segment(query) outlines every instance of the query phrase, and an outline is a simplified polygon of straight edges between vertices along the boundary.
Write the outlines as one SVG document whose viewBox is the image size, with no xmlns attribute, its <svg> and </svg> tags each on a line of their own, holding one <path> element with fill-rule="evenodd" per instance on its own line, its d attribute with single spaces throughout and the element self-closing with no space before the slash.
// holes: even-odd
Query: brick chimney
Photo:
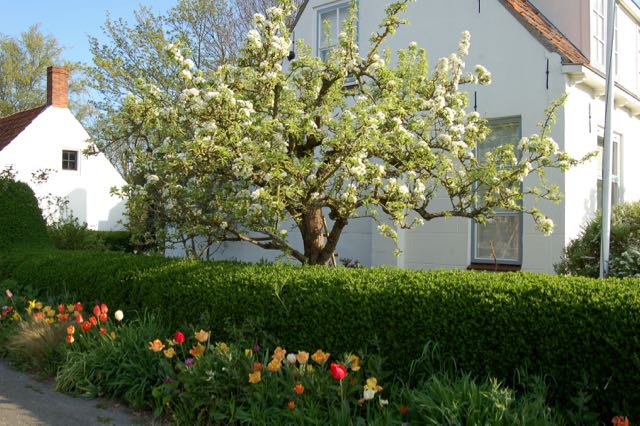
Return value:
<svg viewBox="0 0 640 426">
<path fill-rule="evenodd" d="M 51 66 L 47 68 L 47 105 L 64 108 L 68 108 L 68 80 L 69 74 L 67 70 L 61 67 Z"/>
</svg>

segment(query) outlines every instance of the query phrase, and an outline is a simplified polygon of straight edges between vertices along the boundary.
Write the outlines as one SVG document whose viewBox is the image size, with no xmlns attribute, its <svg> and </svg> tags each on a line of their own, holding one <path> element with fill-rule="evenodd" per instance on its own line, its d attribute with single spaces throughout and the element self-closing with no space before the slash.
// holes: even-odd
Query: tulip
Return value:
<svg viewBox="0 0 640 426">
<path fill-rule="evenodd" d="M 114 318 L 119 322 L 123 320 L 123 312 L 121 310 L 117 310 L 114 314 Z"/>
<path fill-rule="evenodd" d="M 350 355 L 348 362 L 349 360 L 351 370 L 355 372 L 359 371 L 361 367 L 360 364 L 360 358 L 356 355 Z"/>
<path fill-rule="evenodd" d="M 295 402 L 294 400 L 290 400 L 288 404 L 288 408 L 291 410 L 294 410 L 296 406 Z"/>
<path fill-rule="evenodd" d="M 106 314 L 108 313 L 108 309 L 107 305 L 103 303 L 103 304 L 100 305 L 100 309 L 101 313 Z"/>
<path fill-rule="evenodd" d="M 173 339 L 174 341 L 179 344 L 183 344 L 185 342 L 185 338 L 184 334 L 180 331 L 178 331 L 174 334 Z"/>
<path fill-rule="evenodd" d="M 107 333 L 107 331 L 105 327 L 100 327 L 99 331 L 101 335 L 106 335 Z"/>
<path fill-rule="evenodd" d="M 81 317 L 83 316 L 79 314 L 75 316 L 75 320 L 77 324 L 82 324 L 84 321 L 83 317 Z"/>
<path fill-rule="evenodd" d="M 309 356 L 309 352 L 299 351 L 298 352 L 296 356 L 298 363 L 302 364 L 306 364 L 308 362 Z"/>
<path fill-rule="evenodd" d="M 90 321 L 86 321 L 82 323 L 82 330 L 85 332 L 89 331 L 92 327 L 92 323 Z"/>
<path fill-rule="evenodd" d="M 365 386 L 363 393 L 363 398 L 366 400 L 370 400 L 374 398 L 376 393 L 375 390 L 370 389 L 366 387 Z"/>
<path fill-rule="evenodd" d="M 89 319 L 89 320 L 93 326 L 97 325 L 98 321 L 96 317 L 95 316 L 91 316 Z"/>
<path fill-rule="evenodd" d="M 205 347 L 199 343 L 195 346 L 193 346 L 189 352 L 191 355 L 197 358 L 203 355 L 205 350 Z"/>
<path fill-rule="evenodd" d="M 63 304 L 59 304 L 61 305 L 58 305 L 57 309 L 60 314 L 61 314 L 65 312 L 65 306 Z"/>
<path fill-rule="evenodd" d="M 263 368 L 263 364 L 258 362 L 254 362 L 252 368 L 252 370 L 253 372 L 262 370 Z"/>
<path fill-rule="evenodd" d="M 101 312 L 100 309 L 99 305 L 95 305 L 93 309 L 93 314 L 97 317 L 99 316 Z"/>
<path fill-rule="evenodd" d="M 403 416 L 408 414 L 409 412 L 409 408 L 410 407 L 402 405 L 404 406 L 400 406 L 399 409 L 400 414 L 403 415 Z"/>
<path fill-rule="evenodd" d="M 67 343 L 70 344 L 74 343 L 75 340 L 73 335 L 67 335 L 66 338 Z"/>
<path fill-rule="evenodd" d="M 284 360 L 286 355 L 286 350 L 278 346 L 274 351 L 273 355 L 272 356 L 273 359 L 278 359 L 280 362 Z"/>
<path fill-rule="evenodd" d="M 83 310 L 83 307 L 81 303 L 79 302 L 77 302 L 74 307 L 75 311 L 80 312 L 84 311 Z"/>
<path fill-rule="evenodd" d="M 100 313 L 99 318 L 100 322 L 105 323 L 108 321 L 108 315 L 105 313 Z"/>
<path fill-rule="evenodd" d="M 303 385 L 299 383 L 297 383 L 294 387 L 293 389 L 295 393 L 299 395 L 303 394 L 305 389 Z"/>
<path fill-rule="evenodd" d="M 330 356 L 330 353 L 324 353 L 322 350 L 318 349 L 311 357 L 313 361 L 319 364 L 325 364 L 328 360 Z"/>
<path fill-rule="evenodd" d="M 197 332 L 194 334 L 197 341 L 198 340 L 200 343 L 204 343 L 208 340 L 210 336 L 210 332 L 206 331 L 205 331 L 201 329 L 199 332 Z"/>
<path fill-rule="evenodd" d="M 287 355 L 287 359 L 288 363 L 292 365 L 296 363 L 297 362 L 297 358 L 295 354 L 291 353 Z"/>
<path fill-rule="evenodd" d="M 276 372 L 280 370 L 282 366 L 281 362 L 283 361 L 276 359 L 272 359 L 272 361 L 268 363 L 267 367 L 269 371 L 274 372 Z"/>
<path fill-rule="evenodd" d="M 69 325 L 66 330 L 67 332 L 67 334 L 72 335 L 75 333 L 75 329 L 74 325 Z"/>
<path fill-rule="evenodd" d="M 11 299 L 13 296 L 13 294 L 10 289 L 6 289 L 5 293 L 8 298 Z"/>
<path fill-rule="evenodd" d="M 163 351 L 163 353 L 165 357 L 170 359 L 174 357 L 176 355 L 175 351 L 173 347 L 171 347 Z"/>
<path fill-rule="evenodd" d="M 149 343 L 149 350 L 153 351 L 154 352 L 158 352 L 164 349 L 165 346 L 164 345 L 159 339 L 157 339 Z"/>
<path fill-rule="evenodd" d="M 261 380 L 261 371 L 257 370 L 249 374 L 249 383 L 254 384 L 256 384 L 260 382 Z"/>
<path fill-rule="evenodd" d="M 612 419 L 613 426 L 629 426 L 629 421 L 627 417 L 619 416 L 617 416 Z"/>
<path fill-rule="evenodd" d="M 332 377 L 336 380 L 340 380 L 344 379 L 347 375 L 347 371 L 344 365 L 339 364 L 335 363 L 331 363 L 330 368 L 331 373 Z"/>
</svg>

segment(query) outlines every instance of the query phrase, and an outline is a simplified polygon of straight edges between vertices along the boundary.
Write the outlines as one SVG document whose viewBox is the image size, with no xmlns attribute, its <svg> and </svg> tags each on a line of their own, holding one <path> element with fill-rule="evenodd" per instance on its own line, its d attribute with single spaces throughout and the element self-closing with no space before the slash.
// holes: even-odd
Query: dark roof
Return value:
<svg viewBox="0 0 640 426">
<path fill-rule="evenodd" d="M 589 64 L 589 59 L 528 0 L 500 0 L 503 5 L 524 25 L 527 30 L 549 50 L 557 53 L 561 56 L 564 63 L 580 64 L 584 65 Z M 291 28 L 296 26 L 310 0 L 305 0 L 300 7 Z"/>
<path fill-rule="evenodd" d="M 564 63 L 579 64 L 585 65 L 589 64 L 588 58 L 534 6 L 527 0 L 500 0 L 505 7 L 528 29 L 530 33 L 544 45 L 549 50 L 557 53 L 561 56 Z"/>
<path fill-rule="evenodd" d="M 46 105 L 23 111 L 4 117 L 0 118 L 0 151 L 3 149 L 23 131 L 46 107 Z"/>
</svg>

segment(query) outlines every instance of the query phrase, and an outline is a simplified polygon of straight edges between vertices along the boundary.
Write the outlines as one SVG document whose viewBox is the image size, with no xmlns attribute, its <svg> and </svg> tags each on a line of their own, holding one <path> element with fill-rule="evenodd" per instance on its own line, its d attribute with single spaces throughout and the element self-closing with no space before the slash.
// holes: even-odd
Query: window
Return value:
<svg viewBox="0 0 640 426">
<path fill-rule="evenodd" d="M 640 91 L 640 27 L 639 25 L 636 29 L 636 68 L 637 66 L 636 73 L 636 88 L 639 93 Z"/>
<path fill-rule="evenodd" d="M 78 170 L 78 151 L 64 150 L 62 152 L 62 170 Z"/>
<path fill-rule="evenodd" d="M 593 5 L 592 14 L 592 49 L 591 47 L 592 55 L 592 62 L 603 69 L 605 65 L 605 37 L 606 25 L 604 0 L 592 0 Z"/>
<path fill-rule="evenodd" d="M 324 62 L 328 58 L 330 51 L 338 45 L 338 39 L 340 32 L 344 31 L 345 23 L 349 16 L 350 10 L 349 3 L 344 3 L 325 9 L 318 11 L 318 55 Z"/>
<path fill-rule="evenodd" d="M 495 217 L 484 224 L 472 223 L 472 263 L 492 263 L 496 261 L 502 264 L 509 264 L 520 265 L 522 261 L 522 242 L 523 216 L 522 212 L 503 209 L 497 209 Z M 517 145 L 521 138 L 521 121 L 519 117 L 491 120 L 489 124 L 492 130 L 485 143 L 477 149 L 477 159 L 483 159 L 486 152 L 498 146 L 509 144 Z"/>
<path fill-rule="evenodd" d="M 621 182 L 620 175 L 620 135 L 614 133 L 612 141 L 612 158 L 611 201 L 611 205 L 614 206 L 620 202 L 620 186 Z M 603 166 L 603 160 L 604 140 L 603 131 L 601 128 L 597 139 L 598 155 L 596 158 L 598 171 L 597 182 L 597 209 L 600 210 L 603 206 L 602 176 Z"/>
</svg>

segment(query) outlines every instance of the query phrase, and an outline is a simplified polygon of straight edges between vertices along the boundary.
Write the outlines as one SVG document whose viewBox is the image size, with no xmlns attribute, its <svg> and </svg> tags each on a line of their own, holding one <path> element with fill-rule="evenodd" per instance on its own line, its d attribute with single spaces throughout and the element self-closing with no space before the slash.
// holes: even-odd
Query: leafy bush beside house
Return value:
<svg viewBox="0 0 640 426">
<path fill-rule="evenodd" d="M 610 255 L 610 276 L 634 276 L 640 274 L 640 216 L 640 201 L 616 205 L 612 211 Z M 591 277 L 599 277 L 600 243 L 601 224 L 602 218 L 600 211 L 594 218 L 586 222 L 580 235 L 566 246 L 560 262 L 554 266 L 556 272 L 562 274 L 577 275 Z"/>
<path fill-rule="evenodd" d="M 626 406 L 640 412 L 640 359 L 640 282 L 634 279 L 598 281 L 586 278 L 528 274 L 497 274 L 455 271 L 421 272 L 379 268 L 364 270 L 204 262 L 133 256 L 119 253 L 69 252 L 44 250 L 39 252 L 11 252 L 0 257 L 0 272 L 20 283 L 51 294 L 70 293 L 82 300 L 106 300 L 130 310 L 156 309 L 175 327 L 196 320 L 220 333 L 216 338 L 224 339 L 231 326 L 240 326 L 251 320 L 261 321 L 264 333 L 274 336 L 283 346 L 292 348 L 318 346 L 336 353 L 362 349 L 380 353 L 387 358 L 388 368 L 397 371 L 407 369 L 407 360 L 417 358 L 425 342 L 437 341 L 444 355 L 456 359 L 461 369 L 481 376 L 492 375 L 510 383 L 514 370 L 526 364 L 532 373 L 547 374 L 555 380 L 551 395 L 558 400 L 566 402 L 581 389 L 590 389 L 594 406 L 601 413 L 614 413 Z"/>
</svg>

